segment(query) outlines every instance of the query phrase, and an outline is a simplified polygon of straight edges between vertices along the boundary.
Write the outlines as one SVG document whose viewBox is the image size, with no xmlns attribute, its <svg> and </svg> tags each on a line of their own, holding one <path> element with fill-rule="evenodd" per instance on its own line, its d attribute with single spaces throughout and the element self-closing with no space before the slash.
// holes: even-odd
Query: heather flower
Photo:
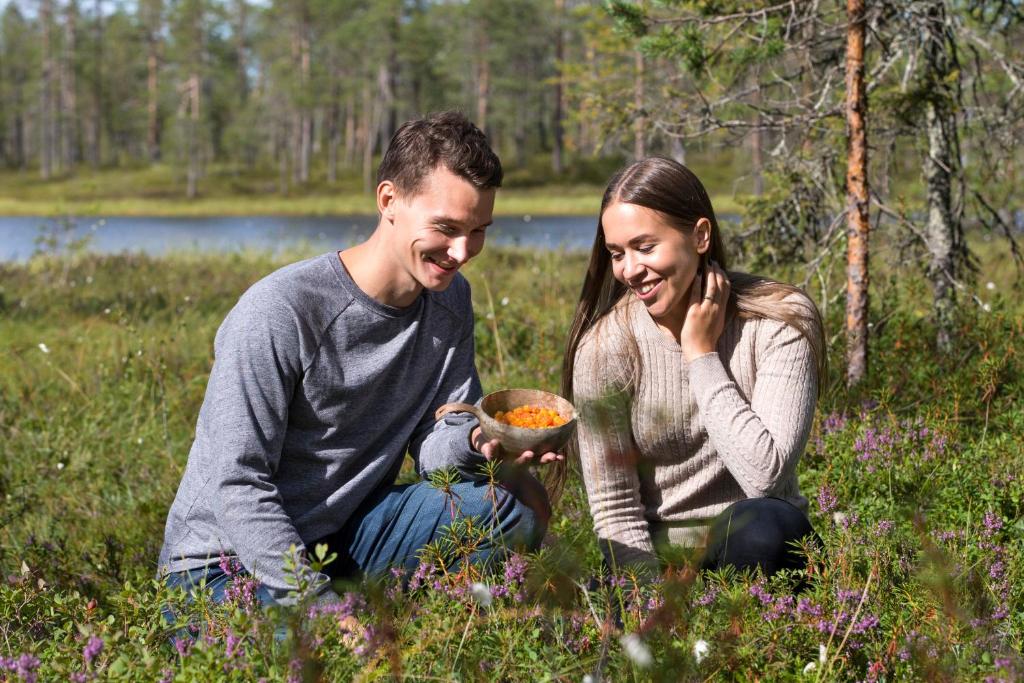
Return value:
<svg viewBox="0 0 1024 683">
<path fill-rule="evenodd" d="M 73 683 L 86 683 L 89 679 L 89 675 L 84 672 L 71 672 L 69 680 Z"/>
<path fill-rule="evenodd" d="M 710 652 L 710 645 L 705 639 L 698 639 L 693 646 L 693 655 L 697 664 L 699 664 L 707 657 Z"/>
<path fill-rule="evenodd" d="M 195 641 L 189 638 L 176 638 L 174 641 L 175 648 L 179 656 L 183 658 L 188 656 L 190 653 Z"/>
<path fill-rule="evenodd" d="M 702 606 L 707 606 L 713 603 L 719 593 L 718 589 L 712 586 L 707 588 L 703 595 L 695 600 L 696 604 Z"/>
<path fill-rule="evenodd" d="M 847 421 L 846 415 L 841 413 L 833 412 L 827 416 L 822 425 L 823 431 L 827 434 L 835 433 L 845 428 Z"/>
<path fill-rule="evenodd" d="M 985 513 L 983 520 L 984 529 L 982 533 L 985 538 L 992 538 L 998 531 L 1002 529 L 1003 524 L 1000 517 L 990 510 Z"/>
<path fill-rule="evenodd" d="M 633 633 L 623 635 L 620 639 L 620 643 L 626 655 L 635 665 L 641 668 L 648 668 L 653 662 L 653 658 L 649 648 L 637 634 Z"/>
<path fill-rule="evenodd" d="M 755 597 L 763 604 L 770 604 L 773 600 L 773 596 L 765 590 L 762 584 L 759 582 L 752 585 L 749 590 L 750 594 Z"/>
<path fill-rule="evenodd" d="M 90 664 L 102 651 L 104 646 L 104 641 L 100 638 L 95 636 L 91 636 L 83 650 L 83 658 L 86 664 Z"/>
<path fill-rule="evenodd" d="M 824 515 L 834 511 L 838 505 L 838 500 L 834 492 L 831 487 L 827 485 L 823 485 L 819 490 L 817 498 L 820 510 Z"/>
<path fill-rule="evenodd" d="M 36 672 L 41 663 L 37 657 L 28 653 L 23 653 L 17 660 L 9 659 L 7 668 L 14 671 L 26 683 L 36 683 L 38 676 Z"/>
<path fill-rule="evenodd" d="M 889 532 L 895 527 L 895 522 L 888 520 L 880 520 L 876 525 L 874 533 L 878 537 L 886 535 Z"/>
</svg>

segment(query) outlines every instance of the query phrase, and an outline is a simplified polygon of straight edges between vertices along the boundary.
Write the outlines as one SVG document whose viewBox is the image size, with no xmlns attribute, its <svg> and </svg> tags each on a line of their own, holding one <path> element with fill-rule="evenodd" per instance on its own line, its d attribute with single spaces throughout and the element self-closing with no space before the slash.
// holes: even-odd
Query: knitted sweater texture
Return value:
<svg viewBox="0 0 1024 683">
<path fill-rule="evenodd" d="M 661 330 L 631 292 L 583 338 L 576 355 L 573 377 L 575 402 L 581 414 L 578 434 L 582 471 L 596 532 L 611 566 L 656 563 L 651 531 L 660 530 L 671 544 L 702 547 L 708 522 L 729 505 L 741 499 L 770 496 L 782 498 L 806 511 L 807 500 L 798 489 L 796 468 L 811 430 L 817 394 L 817 376 L 812 346 L 796 328 L 772 319 L 735 317 L 728 320 L 715 351 L 687 362 L 679 345 Z"/>
</svg>

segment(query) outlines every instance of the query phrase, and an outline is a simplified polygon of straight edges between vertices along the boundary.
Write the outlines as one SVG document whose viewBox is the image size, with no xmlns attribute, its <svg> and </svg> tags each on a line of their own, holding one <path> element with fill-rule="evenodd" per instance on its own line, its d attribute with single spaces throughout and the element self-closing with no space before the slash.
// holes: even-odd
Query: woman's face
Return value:
<svg viewBox="0 0 1024 683">
<path fill-rule="evenodd" d="M 610 253 L 614 278 L 629 288 L 646 307 L 652 318 L 669 329 L 678 333 L 686 314 L 689 291 L 701 263 L 701 256 L 709 248 L 710 222 L 702 218 L 691 232 L 686 233 L 672 226 L 663 214 L 657 211 L 629 203 L 613 203 L 607 207 L 602 215 L 605 242 Z"/>
</svg>

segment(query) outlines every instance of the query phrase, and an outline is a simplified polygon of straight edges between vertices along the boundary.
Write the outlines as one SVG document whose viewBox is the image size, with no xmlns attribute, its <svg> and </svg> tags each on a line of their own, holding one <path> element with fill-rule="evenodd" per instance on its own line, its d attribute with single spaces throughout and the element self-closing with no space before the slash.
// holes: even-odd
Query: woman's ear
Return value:
<svg viewBox="0 0 1024 683">
<path fill-rule="evenodd" d="M 702 217 L 696 223 L 693 232 L 697 250 L 701 254 L 707 253 L 710 248 L 712 227 L 709 219 Z"/>
</svg>

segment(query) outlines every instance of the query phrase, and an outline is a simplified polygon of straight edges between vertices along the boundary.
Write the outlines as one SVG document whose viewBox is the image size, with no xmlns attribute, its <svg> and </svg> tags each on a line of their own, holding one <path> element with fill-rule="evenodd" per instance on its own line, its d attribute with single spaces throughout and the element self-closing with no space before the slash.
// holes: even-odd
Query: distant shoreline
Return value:
<svg viewBox="0 0 1024 683">
<path fill-rule="evenodd" d="M 312 196 L 291 198 L 272 196 L 209 197 L 192 200 L 163 198 L 55 199 L 34 198 L 25 200 L 6 197 L 0 198 L 0 216 L 37 216 L 56 217 L 64 215 L 108 217 L 158 217 L 285 216 L 373 215 L 374 201 L 371 195 L 346 193 L 335 196 Z M 495 216 L 559 216 L 596 215 L 600 204 L 601 190 L 596 188 L 590 193 L 584 188 L 572 187 L 563 192 L 547 194 L 532 190 L 503 189 L 499 191 L 495 207 Z M 715 201 L 716 212 L 722 214 L 742 214 L 743 206 L 737 199 L 727 197 Z"/>
</svg>

